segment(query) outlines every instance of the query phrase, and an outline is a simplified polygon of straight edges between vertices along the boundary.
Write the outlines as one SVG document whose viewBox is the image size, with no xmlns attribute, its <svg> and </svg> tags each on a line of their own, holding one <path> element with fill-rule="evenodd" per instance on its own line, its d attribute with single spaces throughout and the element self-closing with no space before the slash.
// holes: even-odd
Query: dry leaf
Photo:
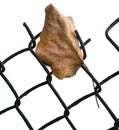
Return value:
<svg viewBox="0 0 119 130">
<path fill-rule="evenodd" d="M 45 8 L 45 12 L 46 14 L 44 27 L 42 31 L 40 36 L 40 40 L 36 48 L 36 53 L 39 58 L 47 65 L 51 67 L 53 73 L 57 78 L 61 79 L 75 75 L 77 71 L 81 65 L 83 61 L 83 57 L 78 44 L 78 41 L 74 32 L 75 30 L 75 29 L 72 17 L 66 17 L 59 12 L 54 6 L 50 4 Z"/>
</svg>

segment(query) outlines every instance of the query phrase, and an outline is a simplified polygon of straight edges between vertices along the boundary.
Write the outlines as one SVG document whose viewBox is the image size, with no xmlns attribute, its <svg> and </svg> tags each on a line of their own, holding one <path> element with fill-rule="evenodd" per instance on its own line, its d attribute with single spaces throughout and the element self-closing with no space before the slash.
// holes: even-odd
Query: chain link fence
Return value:
<svg viewBox="0 0 119 130">
<path fill-rule="evenodd" d="M 63 119 L 65 119 L 68 124 L 71 128 L 73 130 L 77 130 L 76 126 L 73 123 L 69 116 L 71 112 L 70 110 L 78 105 L 78 104 L 87 99 L 90 97 L 94 96 L 103 104 L 105 108 L 109 113 L 112 118 L 113 118 L 114 122 L 115 122 L 114 127 L 113 127 L 108 130 L 118 130 L 119 128 L 119 120 L 104 100 L 100 95 L 99 93 L 102 91 L 102 85 L 119 74 L 119 71 L 117 71 L 104 79 L 103 81 L 99 82 L 97 80 L 90 71 L 86 69 L 84 65 L 83 65 L 80 67 L 84 70 L 91 80 L 93 80 L 94 84 L 94 91 L 78 99 L 67 106 L 65 102 L 53 85 L 52 82 L 52 74 L 45 65 L 37 56 L 34 51 L 34 49 L 36 46 L 36 40 L 40 35 L 40 33 L 35 36 L 34 36 L 29 28 L 25 22 L 24 25 L 29 34 L 31 38 L 31 40 L 28 45 L 28 47 L 21 50 L 13 54 L 8 57 L 3 61 L 0 61 L 0 75 L 3 81 L 5 82 L 9 89 L 12 93 L 15 99 L 14 104 L 11 106 L 9 106 L 0 111 L 0 115 L 7 113 L 12 110 L 15 109 L 21 118 L 22 118 L 29 130 L 34 130 L 32 123 L 29 120 L 25 114 L 21 109 L 20 106 L 22 106 L 22 99 L 30 93 L 31 93 L 39 88 L 43 86 L 48 85 L 51 90 L 58 100 L 62 107 L 64 111 L 65 112 L 61 115 L 48 122 L 46 122 L 43 126 L 38 126 L 40 127 L 36 129 L 38 130 L 42 130 L 45 129 L 51 125 L 56 124 L 54 123 L 59 122 Z M 24 92 L 20 95 L 19 95 L 17 91 L 5 74 L 6 68 L 5 66 L 7 62 L 8 62 L 15 57 L 19 55 L 21 55 L 26 52 L 30 52 L 30 53 L 39 64 L 42 68 L 46 74 L 46 80 L 30 88 Z M 116 25 L 118 23 L 119 19 L 118 19 L 112 23 L 108 28 L 106 31 L 106 36 L 108 39 L 117 50 L 119 51 L 119 46 L 110 38 L 109 34 L 108 34 L 112 27 Z M 78 32 L 79 31 L 75 31 L 77 37 L 81 44 L 81 48 L 83 52 L 84 56 L 84 60 L 86 58 L 86 54 L 85 45 L 91 40 L 89 39 L 83 43 L 83 42 Z M 41 104 L 37 101 L 38 103 L 39 106 Z M 6 124 L 7 126 L 7 121 Z M 38 124 L 40 125 L 40 123 Z"/>
</svg>

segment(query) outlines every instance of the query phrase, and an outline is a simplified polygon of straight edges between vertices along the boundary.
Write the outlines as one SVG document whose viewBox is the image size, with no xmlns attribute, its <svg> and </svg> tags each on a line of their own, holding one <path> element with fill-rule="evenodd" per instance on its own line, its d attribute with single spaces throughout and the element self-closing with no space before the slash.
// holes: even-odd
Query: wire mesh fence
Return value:
<svg viewBox="0 0 119 130">
<path fill-rule="evenodd" d="M 36 39 L 39 38 L 40 34 L 39 32 L 35 37 L 25 22 L 24 25 L 30 36 L 31 37 L 31 41 L 29 42 L 28 47 L 21 50 L 11 55 L 4 60 L 2 61 L 0 61 L 0 75 L 2 79 L 12 93 L 12 94 L 14 97 L 15 98 L 14 103 L 12 106 L 9 106 L 1 110 L 0 111 L 0 115 L 7 113 L 12 110 L 15 109 L 19 115 L 23 120 L 25 123 L 26 127 L 30 130 L 34 130 L 34 128 L 32 124 L 29 120 L 25 114 L 26 113 L 22 111 L 20 107 L 22 106 L 22 99 L 29 94 L 41 87 L 47 85 L 52 91 L 55 96 L 58 100 L 62 107 L 64 112 L 63 114 L 47 122 L 42 126 L 41 127 L 39 122 L 39 128 L 37 128 L 37 130 L 41 130 L 45 129 L 51 125 L 56 124 L 54 123 L 59 122 L 63 119 L 65 119 L 67 123 L 71 128 L 73 130 L 77 130 L 77 129 L 73 122 L 70 118 L 69 116 L 71 112 L 69 111 L 83 101 L 89 98 L 90 97 L 94 96 L 103 104 L 105 108 L 109 113 L 115 122 L 114 127 L 113 127 L 108 130 L 118 130 L 119 128 L 119 121 L 118 119 L 111 109 L 100 95 L 99 93 L 102 91 L 102 85 L 119 74 L 119 71 L 117 71 L 104 79 L 103 81 L 99 82 L 98 81 L 90 71 L 86 69 L 84 65 L 81 66 L 81 67 L 84 71 L 94 83 L 95 87 L 94 86 L 94 91 L 80 98 L 75 101 L 73 101 L 70 105 L 66 105 L 65 101 L 64 100 L 60 95 L 59 93 L 55 88 L 52 83 L 52 74 L 42 61 L 37 56 L 34 51 L 34 49 L 36 46 Z M 22 54 L 26 52 L 30 52 L 30 53 L 39 64 L 47 75 L 45 80 L 34 86 L 28 89 L 21 94 L 19 96 L 18 92 L 12 84 L 12 83 L 7 77 L 5 74 L 6 68 L 6 63 L 13 59 L 17 56 Z M 112 23 L 108 28 L 106 31 L 106 36 L 108 39 L 117 50 L 119 51 L 119 47 L 111 38 L 108 34 L 112 27 L 116 25 L 119 21 L 119 19 L 118 19 Z M 75 32 L 77 36 L 77 37 L 81 44 L 81 48 L 84 56 L 84 60 L 86 58 L 86 54 L 85 45 L 91 40 L 89 39 L 85 42 L 83 42 L 77 30 Z"/>
</svg>

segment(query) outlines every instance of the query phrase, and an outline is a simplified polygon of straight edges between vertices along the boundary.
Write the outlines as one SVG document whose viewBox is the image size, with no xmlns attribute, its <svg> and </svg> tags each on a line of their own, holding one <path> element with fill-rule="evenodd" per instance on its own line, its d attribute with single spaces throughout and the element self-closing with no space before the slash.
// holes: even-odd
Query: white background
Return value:
<svg viewBox="0 0 119 130">
<path fill-rule="evenodd" d="M 63 14 L 67 16 L 72 16 L 74 20 L 75 25 L 84 41 L 91 37 L 91 41 L 86 47 L 88 57 L 85 62 L 98 81 L 100 81 L 112 73 L 118 71 L 119 61 L 119 55 L 113 46 L 109 43 L 105 37 L 105 30 L 115 19 L 119 17 L 119 0 L 98 0 L 100 1 L 93 0 L 58 0 L 17 0 L 1 0 L 0 3 L 0 60 L 2 61 L 11 54 L 19 50 L 27 47 L 30 39 L 25 29 L 22 25 L 24 21 L 29 25 L 34 34 L 36 34 L 42 30 L 44 23 L 45 14 L 44 10 L 47 5 L 51 3 Z M 38 89 L 31 93 L 26 97 L 21 100 L 21 104 L 20 108 L 26 116 L 32 125 L 35 130 L 39 128 L 44 124 L 58 116 L 62 115 L 64 111 L 61 105 L 58 100 L 47 85 Z M 5 65 L 6 69 L 5 74 L 14 86 L 19 95 L 29 88 L 45 80 L 46 75 L 32 55 L 28 52 L 15 58 Z M 69 117 L 74 124 L 78 130 L 105 130 L 113 126 L 114 121 L 99 101 L 100 107 L 101 108 L 97 108 L 95 100 L 95 97 L 91 97 L 77 106 L 71 109 Z M 69 79 L 59 80 L 53 76 L 53 83 L 56 89 L 64 100 L 67 105 L 69 105 L 74 101 L 83 96 L 93 91 L 92 81 L 90 79 L 82 69 L 80 69 L 77 74 L 73 77 Z M 119 91 L 118 84 L 119 78 L 117 77 L 102 86 L 103 90 L 101 93 L 101 95 L 109 105 L 115 114 L 119 117 Z M 16 111 L 15 109 L 0 116 L 0 130 L 26 130 L 28 129 L 23 121 Z M 12 93 L 2 79 L 0 77 L 0 110 L 5 108 L 14 104 L 15 99 Z M 65 119 L 63 119 L 57 123 L 47 128 L 47 130 L 71 130 L 71 128 L 68 124 Z M 119 28 L 117 25 L 116 28 L 112 30 L 111 34 L 117 43 L 119 39 Z"/>
</svg>

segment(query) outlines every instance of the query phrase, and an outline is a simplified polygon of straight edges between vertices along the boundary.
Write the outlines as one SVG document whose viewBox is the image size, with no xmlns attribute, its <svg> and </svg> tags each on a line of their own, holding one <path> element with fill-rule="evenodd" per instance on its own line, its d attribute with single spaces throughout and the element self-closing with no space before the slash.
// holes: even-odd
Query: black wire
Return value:
<svg viewBox="0 0 119 130">
<path fill-rule="evenodd" d="M 3 113 L 7 113 L 6 112 L 11 110 L 15 108 L 15 106 L 11 106 L 9 107 L 4 109 L 0 111 L 0 115 L 2 115 Z"/>
<path fill-rule="evenodd" d="M 13 58 L 18 55 L 23 53 L 30 50 L 28 49 L 30 48 L 26 48 L 24 49 L 23 49 L 11 55 L 5 59 L 2 63 L 5 64 L 6 63 Z"/>
<path fill-rule="evenodd" d="M 68 109 L 70 109 L 77 105 L 81 102 L 85 100 L 90 97 L 95 95 L 95 92 L 92 92 L 82 97 L 74 102 L 68 106 Z"/>
<path fill-rule="evenodd" d="M 18 97 L 21 99 L 25 96 L 26 96 L 30 93 L 38 88 L 47 84 L 47 81 L 45 81 L 41 83 L 37 85 L 36 85 L 33 87 L 27 90 Z"/>
<path fill-rule="evenodd" d="M 107 104 L 104 100 L 99 94 L 100 93 L 96 93 L 96 95 L 100 101 L 104 106 L 111 116 L 114 120 L 116 122 L 119 124 L 118 118 L 116 116 Z"/>
<path fill-rule="evenodd" d="M 26 117 L 20 109 L 19 107 L 16 107 L 16 109 L 19 114 L 22 118 L 26 124 L 28 126 L 29 130 L 34 130 L 32 126 Z"/>
<path fill-rule="evenodd" d="M 32 44 L 33 45 L 32 48 L 35 48 L 36 44 L 36 42 L 33 34 L 27 24 L 24 22 L 23 25 L 26 29 L 28 33 L 31 38 Z"/>
<path fill-rule="evenodd" d="M 102 85 L 107 82 L 111 79 L 117 76 L 118 74 L 119 76 L 119 71 L 116 71 L 116 72 L 110 75 L 101 81 L 100 84 Z"/>
<path fill-rule="evenodd" d="M 94 81 L 97 86 L 95 87 L 95 91 L 99 92 L 103 89 L 101 89 L 101 85 L 100 84 L 94 76 L 87 68 L 84 63 L 83 65 L 82 63 L 82 66 L 81 66 L 83 70 L 87 73 L 92 80 L 93 81 Z"/>
<path fill-rule="evenodd" d="M 51 89 L 58 99 L 64 108 L 67 113 L 69 113 L 69 111 L 65 103 L 59 94 L 56 90 L 51 83 L 51 82 L 48 81 L 48 84 Z"/>
<path fill-rule="evenodd" d="M 119 18 L 117 18 L 114 22 L 110 24 L 108 28 L 106 29 L 105 34 L 106 37 L 110 42 L 116 49 L 118 51 L 119 51 L 119 47 L 109 35 L 110 30 L 118 23 L 119 23 Z"/>
<path fill-rule="evenodd" d="M 41 127 L 37 130 L 42 130 L 55 123 L 59 121 L 64 118 L 65 118 L 64 114 L 63 116 L 60 116 L 52 120 L 45 124 Z"/>
<path fill-rule="evenodd" d="M 68 117 L 67 115 L 65 118 L 70 125 L 73 130 L 78 130 L 76 128 L 72 122 Z"/>
<path fill-rule="evenodd" d="M 83 52 L 83 59 L 86 59 L 87 56 L 86 51 L 84 45 L 84 44 L 80 36 L 78 31 L 76 30 L 75 29 L 75 33 L 81 45 L 81 48 Z M 87 44 L 90 40 L 89 38 L 86 43 Z"/>
<path fill-rule="evenodd" d="M 9 87 L 12 92 L 17 100 L 19 100 L 19 97 L 13 86 L 7 78 L 0 69 L 0 74 L 1 76 Z"/>
</svg>

